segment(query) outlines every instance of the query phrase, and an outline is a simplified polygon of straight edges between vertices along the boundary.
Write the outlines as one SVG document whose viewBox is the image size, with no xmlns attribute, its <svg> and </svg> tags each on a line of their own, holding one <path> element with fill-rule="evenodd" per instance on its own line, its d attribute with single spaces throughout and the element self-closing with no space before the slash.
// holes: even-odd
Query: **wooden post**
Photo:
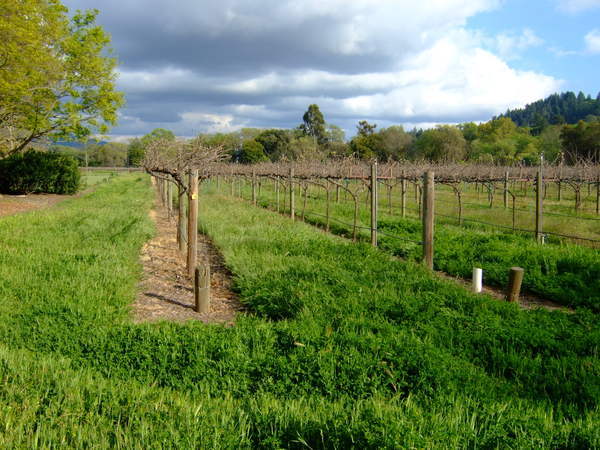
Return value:
<svg viewBox="0 0 600 450">
<path fill-rule="evenodd" d="M 279 213 L 280 209 L 280 200 L 279 181 L 277 180 L 275 180 L 275 185 L 276 203 L 277 212 Z"/>
<path fill-rule="evenodd" d="M 256 174 L 254 169 L 253 168 L 252 177 L 252 202 L 255 207 L 257 205 L 257 201 L 256 182 Z"/>
<path fill-rule="evenodd" d="M 293 220 L 291 221 L 295 220 L 295 193 L 293 183 L 294 171 L 293 167 L 291 167 L 289 173 L 289 189 L 290 199 L 289 197 L 290 205 L 290 218 Z"/>
<path fill-rule="evenodd" d="M 509 172 L 507 171 L 505 172 L 504 183 L 503 198 L 504 208 L 507 209 L 508 207 L 508 188 L 509 176 Z"/>
<path fill-rule="evenodd" d="M 598 179 L 596 182 L 596 215 L 600 215 L 600 175 L 598 175 Z"/>
<path fill-rule="evenodd" d="M 167 185 L 167 204 L 168 216 L 169 220 L 171 219 L 173 210 L 173 183 L 169 181 Z"/>
<path fill-rule="evenodd" d="M 196 169 L 190 171 L 189 178 L 188 199 L 189 203 L 188 220 L 187 263 L 188 274 L 191 278 L 194 274 L 197 258 L 198 211 L 198 170 Z"/>
<path fill-rule="evenodd" d="M 434 173 L 433 171 L 427 171 L 424 175 L 423 204 L 423 263 L 431 270 L 433 270 L 434 242 L 434 213 L 435 196 Z"/>
<path fill-rule="evenodd" d="M 180 253 L 184 254 L 186 245 L 184 236 L 186 231 L 185 214 L 185 196 L 184 187 L 178 184 L 178 222 L 177 237 Z"/>
<path fill-rule="evenodd" d="M 160 201 L 162 206 L 165 206 L 165 192 L 164 179 L 160 178 L 159 181 L 159 191 Z"/>
<path fill-rule="evenodd" d="M 517 302 L 519 299 L 521 287 L 524 276 L 524 269 L 519 267 L 512 267 L 510 270 L 508 286 L 507 285 L 506 300 L 509 302 Z"/>
<path fill-rule="evenodd" d="M 377 247 L 377 226 L 378 204 L 378 192 L 377 169 L 377 162 L 374 162 L 371 167 L 371 178 L 370 182 L 371 198 L 371 243 L 373 247 Z"/>
<path fill-rule="evenodd" d="M 330 230 L 330 191 L 329 186 L 327 186 L 326 191 L 326 231 L 329 232 Z"/>
<path fill-rule="evenodd" d="M 542 169 L 540 168 L 537 173 L 536 190 L 536 239 L 538 243 L 543 244 L 543 182 Z"/>
<path fill-rule="evenodd" d="M 403 178 L 401 181 L 401 214 L 402 218 L 406 218 L 406 202 L 407 184 L 407 180 Z"/>
<path fill-rule="evenodd" d="M 210 266 L 206 263 L 205 265 L 199 266 L 195 268 L 194 281 L 195 307 L 195 311 L 202 314 L 208 313 L 210 308 L 210 281 L 211 277 L 210 272 Z"/>
<path fill-rule="evenodd" d="M 168 197 L 170 182 L 166 179 L 164 180 L 163 191 L 164 198 L 163 202 L 164 206 L 168 208 Z"/>
</svg>

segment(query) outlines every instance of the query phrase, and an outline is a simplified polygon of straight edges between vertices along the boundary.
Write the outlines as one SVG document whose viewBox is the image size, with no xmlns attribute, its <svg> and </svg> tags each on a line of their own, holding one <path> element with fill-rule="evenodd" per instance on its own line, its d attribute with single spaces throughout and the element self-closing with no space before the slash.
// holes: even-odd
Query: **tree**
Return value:
<svg viewBox="0 0 600 450">
<path fill-rule="evenodd" d="M 413 138 L 410 134 L 405 132 L 403 126 L 393 126 L 380 130 L 379 134 L 382 138 L 383 150 L 384 154 L 378 156 L 380 160 L 385 161 L 392 159 L 395 160 L 406 159 L 411 146 L 413 142 Z"/>
<path fill-rule="evenodd" d="M 89 144 L 85 147 L 89 154 L 89 166 L 110 167 L 119 167 L 127 165 L 128 146 L 125 144 L 108 142 L 110 143 L 94 144 Z"/>
<path fill-rule="evenodd" d="M 418 139 L 416 143 L 416 148 L 418 156 L 431 161 L 439 161 L 443 162 L 463 160 L 466 155 L 467 143 L 462 133 L 456 126 L 442 125 L 433 129 L 425 130 Z"/>
<path fill-rule="evenodd" d="M 247 164 L 251 164 L 266 161 L 268 160 L 268 158 L 264 151 L 264 147 L 258 142 L 254 140 L 248 140 L 243 143 L 239 158 L 241 163 Z"/>
<path fill-rule="evenodd" d="M 303 124 L 300 125 L 300 129 L 307 135 L 313 137 L 318 144 L 324 144 L 326 141 L 325 120 L 317 104 L 311 104 L 303 116 Z"/>
<path fill-rule="evenodd" d="M 363 136 L 368 136 L 374 134 L 374 132 L 377 126 L 377 124 L 370 124 L 365 120 L 360 120 L 357 126 L 357 134 Z"/>
<path fill-rule="evenodd" d="M 111 125 L 116 124 L 118 108 L 123 104 L 123 95 L 115 90 L 115 72 L 116 60 L 110 56 L 110 38 L 95 22 L 98 10 L 78 12 L 70 19 L 64 6 L 57 0 L 21 0 L 1 2 L 0 7 L 0 39 L 2 46 L 0 57 L 0 156 L 19 152 L 35 141 L 45 136 L 57 139 L 82 139 L 94 133 L 106 133 Z"/>
<path fill-rule="evenodd" d="M 277 161 L 284 157 L 291 158 L 289 146 L 291 138 L 289 130 L 275 129 L 269 129 L 261 132 L 255 139 L 258 142 L 264 147 L 264 150 L 268 157 L 273 161 Z"/>
<path fill-rule="evenodd" d="M 127 150 L 127 165 L 139 167 L 143 161 L 144 155 L 144 146 L 140 138 L 134 138 L 129 144 Z"/>
<path fill-rule="evenodd" d="M 176 141 L 176 137 L 172 131 L 162 128 L 157 128 L 139 139 L 134 139 L 130 144 L 128 150 L 128 160 L 130 165 L 142 165 L 145 155 L 146 150 L 152 143 L 157 141 L 172 142 Z"/>
<path fill-rule="evenodd" d="M 343 143 L 345 140 L 345 133 L 343 129 L 336 125 L 330 124 L 326 124 L 326 130 L 325 134 L 327 143 Z"/>
</svg>

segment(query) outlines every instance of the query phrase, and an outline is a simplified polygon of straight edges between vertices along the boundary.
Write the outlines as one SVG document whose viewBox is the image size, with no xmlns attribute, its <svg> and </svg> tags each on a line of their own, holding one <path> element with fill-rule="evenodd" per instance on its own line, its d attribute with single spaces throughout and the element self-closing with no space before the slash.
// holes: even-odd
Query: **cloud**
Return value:
<svg viewBox="0 0 600 450">
<path fill-rule="evenodd" d="M 557 3 L 558 9 L 568 13 L 575 14 L 583 12 L 588 10 L 600 8 L 600 0 L 558 0 Z"/>
<path fill-rule="evenodd" d="M 586 34 L 585 39 L 586 48 L 587 52 L 595 54 L 600 54 L 600 29 L 595 29 Z"/>
<path fill-rule="evenodd" d="M 268 127 L 292 127 L 297 125 L 309 104 L 318 103 L 327 120 L 353 132 L 357 120 L 367 118 L 385 126 L 395 123 L 431 123 L 485 120 L 509 108 L 520 106 L 554 92 L 560 85 L 560 81 L 541 73 L 516 71 L 506 63 L 523 51 L 543 42 L 532 30 L 505 33 L 491 39 L 467 29 L 468 19 L 479 13 L 496 8 L 502 3 L 498 0 L 305 0 L 301 2 L 290 0 L 179 0 L 166 7 L 160 0 L 104 0 L 99 21 L 113 36 L 113 44 L 121 62 L 118 85 L 127 95 L 127 104 L 115 133 L 126 136 L 146 133 L 159 126 L 187 136 L 202 132 L 233 131 L 245 126 Z M 67 4 L 78 8 L 95 7 L 93 0 L 66 0 Z"/>
<path fill-rule="evenodd" d="M 541 46 L 544 42 L 540 37 L 536 35 L 534 31 L 526 27 L 520 34 L 504 32 L 496 36 L 495 42 L 498 53 L 503 59 L 514 59 L 519 57 L 521 52 L 530 48 Z"/>
</svg>

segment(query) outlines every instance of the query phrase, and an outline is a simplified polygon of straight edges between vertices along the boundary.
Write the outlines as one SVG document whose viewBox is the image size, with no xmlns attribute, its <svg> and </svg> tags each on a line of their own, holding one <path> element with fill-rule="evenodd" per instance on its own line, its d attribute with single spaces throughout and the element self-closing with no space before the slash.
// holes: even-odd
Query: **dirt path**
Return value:
<svg viewBox="0 0 600 450">
<path fill-rule="evenodd" d="M 564 312 L 573 313 L 574 310 L 565 306 L 529 293 L 524 293 L 522 292 L 518 301 L 520 308 L 529 310 L 538 308 L 542 308 L 551 311 L 559 310 Z M 500 301 L 506 301 L 506 294 L 502 289 L 490 286 L 483 286 L 482 293 L 490 296 Z M 443 272 L 435 271 L 436 275 L 442 278 L 453 281 L 468 290 L 471 291 L 471 281 L 449 275 Z"/>
<path fill-rule="evenodd" d="M 187 276 L 184 258 L 179 251 L 176 239 L 176 221 L 167 217 L 166 208 L 156 206 L 151 212 L 151 217 L 156 223 L 157 235 L 142 248 L 141 261 L 143 265 L 143 278 L 139 285 L 137 298 L 134 304 L 132 313 L 134 322 L 154 322 L 163 320 L 181 322 L 197 320 L 207 323 L 221 323 L 233 326 L 236 314 L 244 310 L 236 294 L 231 291 L 232 281 L 231 273 L 227 269 L 220 254 L 208 237 L 201 234 L 198 235 L 198 261 L 209 261 L 212 273 L 211 280 L 211 300 L 210 313 L 200 314 L 194 311 L 194 296 L 192 280 Z"/>
<path fill-rule="evenodd" d="M 29 195 L 0 195 L 0 217 L 46 208 L 52 206 L 61 201 L 75 197 L 70 195 L 44 194 L 31 194 Z"/>
</svg>

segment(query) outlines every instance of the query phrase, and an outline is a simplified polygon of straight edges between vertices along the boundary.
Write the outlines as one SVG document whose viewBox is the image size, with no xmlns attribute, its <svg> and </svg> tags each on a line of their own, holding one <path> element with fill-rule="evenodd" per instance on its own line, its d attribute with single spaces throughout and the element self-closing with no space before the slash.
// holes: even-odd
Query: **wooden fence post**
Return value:
<svg viewBox="0 0 600 450">
<path fill-rule="evenodd" d="M 596 214 L 599 215 L 600 215 L 600 175 L 599 175 L 597 180 L 596 187 Z"/>
<path fill-rule="evenodd" d="M 195 268 L 194 281 L 195 307 L 196 312 L 204 314 L 208 313 L 210 308 L 210 279 L 211 281 L 210 266 L 207 264 Z"/>
<path fill-rule="evenodd" d="M 504 181 L 504 185 L 503 198 L 504 208 L 507 209 L 508 207 L 508 187 L 509 177 L 509 173 L 507 170 L 505 173 Z"/>
<path fill-rule="evenodd" d="M 521 287 L 524 276 L 524 269 L 519 267 L 512 267 L 510 270 L 508 286 L 507 285 L 506 300 L 509 302 L 517 302 L 519 299 Z"/>
<path fill-rule="evenodd" d="M 407 181 L 404 177 L 404 173 L 401 182 L 401 214 L 402 218 L 406 218 L 406 201 L 407 185 Z"/>
<path fill-rule="evenodd" d="M 434 242 L 434 213 L 435 196 L 434 171 L 427 171 L 424 175 L 423 204 L 423 263 L 431 270 L 433 270 Z"/>
<path fill-rule="evenodd" d="M 540 168 L 537 173 L 536 188 L 536 220 L 535 224 L 536 228 L 536 239 L 538 243 L 543 244 L 543 180 L 542 169 Z"/>
<path fill-rule="evenodd" d="M 291 221 L 295 220 L 295 193 L 293 183 L 294 171 L 293 167 L 291 167 L 289 173 L 289 191 L 290 199 L 289 197 L 290 205 L 290 218 L 293 220 Z"/>
<path fill-rule="evenodd" d="M 254 169 L 253 168 L 252 175 L 252 202 L 255 207 L 257 204 L 256 182 L 256 174 Z"/>
<path fill-rule="evenodd" d="M 188 225 L 187 262 L 188 274 L 191 278 L 194 274 L 197 258 L 197 237 L 198 231 L 197 227 L 198 223 L 198 169 L 190 170 L 189 179 L 189 185 L 188 189 L 189 197 Z"/>
<path fill-rule="evenodd" d="M 276 197 L 276 210 L 279 214 L 280 208 L 280 188 L 278 179 L 276 179 L 274 184 Z"/>
<path fill-rule="evenodd" d="M 167 204 L 168 216 L 169 220 L 171 219 L 173 210 L 173 184 L 170 180 L 167 184 Z"/>
<path fill-rule="evenodd" d="M 370 188 L 371 192 L 371 243 L 373 247 L 377 247 L 377 226 L 378 204 L 378 192 L 377 169 L 377 162 L 374 162 L 371 166 Z"/>
<path fill-rule="evenodd" d="M 185 195 L 184 186 L 178 185 L 178 221 L 177 238 L 180 252 L 184 255 L 186 245 L 185 240 L 186 227 L 185 216 Z"/>
</svg>

